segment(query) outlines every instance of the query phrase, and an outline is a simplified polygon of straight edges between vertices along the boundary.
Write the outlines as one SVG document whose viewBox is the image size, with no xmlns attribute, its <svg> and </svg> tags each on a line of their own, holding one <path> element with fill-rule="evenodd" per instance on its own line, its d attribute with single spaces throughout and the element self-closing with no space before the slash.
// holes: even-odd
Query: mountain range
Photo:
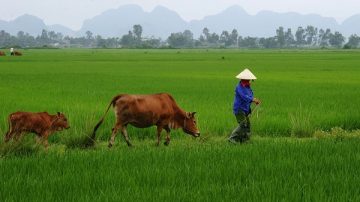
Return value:
<svg viewBox="0 0 360 202">
<path fill-rule="evenodd" d="M 349 17 L 340 24 L 334 18 L 321 16 L 316 14 L 311 14 L 305 15 L 293 12 L 284 13 L 280 13 L 269 11 L 262 11 L 252 16 L 239 6 L 232 6 L 217 14 L 213 15 L 207 16 L 200 20 L 193 20 L 188 22 L 183 19 L 174 11 L 162 6 L 158 6 L 150 12 L 146 12 L 139 5 L 126 5 L 118 8 L 108 10 L 90 19 L 84 21 L 80 30 L 73 30 L 62 25 L 47 25 L 38 17 L 26 14 L 19 17 L 11 21 L 4 21 L 0 20 L 0 30 L 4 30 L 14 35 L 20 30 L 35 36 L 41 34 L 42 29 L 50 30 L 63 33 L 64 35 L 75 36 L 83 36 L 88 29 L 95 35 L 100 35 L 104 37 L 118 37 L 127 33 L 131 30 L 133 25 L 140 24 L 143 29 L 143 36 L 151 37 L 149 36 L 160 37 L 165 40 L 171 33 L 177 32 L 181 32 L 187 29 L 191 30 L 196 38 L 201 34 L 204 27 L 207 27 L 211 32 L 215 32 L 219 34 L 224 30 L 231 32 L 234 28 L 238 30 L 240 36 L 245 36 L 268 37 L 276 35 L 276 29 L 280 26 L 286 28 L 291 28 L 294 34 L 298 26 L 306 27 L 308 24 L 323 29 L 329 28 L 333 31 L 338 31 L 347 36 L 354 34 L 360 35 L 360 14 Z"/>
</svg>

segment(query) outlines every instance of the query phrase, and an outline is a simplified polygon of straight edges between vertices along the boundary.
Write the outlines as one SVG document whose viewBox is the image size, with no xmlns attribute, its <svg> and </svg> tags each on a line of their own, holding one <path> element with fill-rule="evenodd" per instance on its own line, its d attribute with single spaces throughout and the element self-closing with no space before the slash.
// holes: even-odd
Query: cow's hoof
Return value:
<svg viewBox="0 0 360 202">
<path fill-rule="evenodd" d="M 108 145 L 108 148 L 111 148 L 113 146 L 110 142 Z"/>
</svg>

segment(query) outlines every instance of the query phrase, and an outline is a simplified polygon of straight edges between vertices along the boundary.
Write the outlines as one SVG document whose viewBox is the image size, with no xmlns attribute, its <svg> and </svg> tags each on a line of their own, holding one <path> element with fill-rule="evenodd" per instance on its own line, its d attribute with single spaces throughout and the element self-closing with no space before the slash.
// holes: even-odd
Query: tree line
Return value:
<svg viewBox="0 0 360 202">
<path fill-rule="evenodd" d="M 169 37 L 165 40 L 159 38 L 142 36 L 143 30 L 142 25 L 134 25 L 132 30 L 129 30 L 127 34 L 119 37 L 114 37 L 104 38 L 99 35 L 95 35 L 90 31 L 86 31 L 85 36 L 77 37 L 64 36 L 62 33 L 52 31 L 42 30 L 41 34 L 37 36 L 32 36 L 20 30 L 16 36 L 11 35 L 4 30 L 0 31 L 0 47 L 6 48 L 11 47 L 26 48 L 43 47 L 48 48 L 55 47 L 97 48 L 321 48 L 325 47 L 334 48 L 360 48 L 360 37 L 355 34 L 351 35 L 347 40 L 341 33 L 337 31 L 333 32 L 329 29 L 319 29 L 313 26 L 302 27 L 298 27 L 294 34 L 291 28 L 286 29 L 279 27 L 274 33 L 274 37 L 253 37 L 249 36 L 245 37 L 239 35 L 236 29 L 229 31 L 224 30 L 221 34 L 210 32 L 209 28 L 204 28 L 201 34 L 198 38 L 194 38 L 194 34 L 189 30 L 184 30 L 183 32 L 171 33 Z"/>
</svg>

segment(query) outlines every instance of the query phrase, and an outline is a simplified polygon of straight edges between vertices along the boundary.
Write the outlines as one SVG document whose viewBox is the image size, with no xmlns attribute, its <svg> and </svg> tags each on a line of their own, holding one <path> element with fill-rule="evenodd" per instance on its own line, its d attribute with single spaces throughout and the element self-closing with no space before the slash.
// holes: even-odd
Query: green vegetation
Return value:
<svg viewBox="0 0 360 202">
<path fill-rule="evenodd" d="M 1 177 L 0 194 L 5 201 L 277 201 L 281 200 L 288 201 L 355 201 L 359 201 L 358 189 L 360 178 L 359 168 L 360 164 L 359 150 L 360 138 L 339 140 L 331 139 L 318 140 L 283 138 L 254 138 L 249 144 L 239 145 L 226 144 L 225 139 L 217 139 L 203 142 L 189 138 L 185 138 L 174 142 L 168 147 L 163 146 L 156 148 L 153 141 L 135 141 L 135 147 L 130 149 L 123 144 L 108 150 L 105 143 L 98 145 L 96 150 L 68 150 L 61 146 L 53 145 L 47 153 L 43 152 L 36 155 L 20 157 L 10 157 L 0 160 Z"/>
<path fill-rule="evenodd" d="M 314 132 L 310 121 L 311 113 L 308 108 L 307 110 L 302 109 L 301 102 L 298 110 L 294 114 L 290 114 L 291 127 L 292 129 L 291 134 L 296 137 L 310 137 L 313 135 L 313 131 Z"/>
<path fill-rule="evenodd" d="M 358 200 L 359 168 L 359 133 L 353 129 L 360 129 L 359 91 L 360 61 L 360 51 L 250 51 L 228 50 L 59 50 L 24 50 L 22 57 L 0 57 L 0 135 L 7 131 L 7 115 L 16 111 L 47 111 L 51 113 L 64 112 L 70 121 L 71 129 L 50 136 L 50 147 L 47 152 L 35 145 L 32 134 L 21 143 L 0 144 L 0 198 L 10 201 L 26 200 L 31 201 L 107 201 L 143 201 L 147 199 L 151 201 L 185 201 L 210 200 L 219 201 L 242 200 L 258 201 L 267 200 L 306 200 L 319 201 Z M 129 149 L 119 134 L 115 146 L 109 150 L 106 146 L 115 119 L 111 112 L 98 132 L 98 144 L 92 149 L 83 150 L 79 147 L 104 112 L 112 97 L 119 93 L 152 93 L 167 92 L 173 95 L 177 102 L 184 110 L 197 112 L 198 124 L 202 137 L 196 140 L 180 131 L 172 132 L 172 141 L 169 147 L 155 147 L 155 128 L 141 129 L 129 127 L 128 133 L 136 147 Z M 258 78 L 252 85 L 256 97 L 261 98 L 262 104 L 251 117 L 253 138 L 248 145 L 229 145 L 225 139 L 236 125 L 235 117 L 231 114 L 234 89 L 237 83 L 235 75 L 248 66 Z M 295 139 L 289 136 L 312 136 L 313 131 L 316 138 Z M 345 130 L 354 130 L 349 136 Z"/>
<path fill-rule="evenodd" d="M 211 33 L 209 29 L 205 27 L 198 39 L 189 29 L 182 32 L 172 33 L 168 37 L 164 39 L 152 37 L 142 37 L 143 30 L 141 25 L 136 24 L 128 33 L 120 37 L 112 37 L 104 38 L 99 35 L 94 36 L 91 31 L 86 31 L 85 36 L 77 37 L 64 36 L 62 33 L 57 33 L 43 29 L 41 35 L 34 37 L 20 30 L 15 37 L 3 30 L 0 31 L 0 47 L 14 47 L 19 48 L 23 47 L 42 48 L 67 48 L 71 47 L 84 48 L 139 48 L 143 49 L 162 48 L 245 48 L 265 49 L 286 48 L 292 49 L 297 48 L 309 49 L 324 48 L 334 48 L 355 49 L 360 48 L 360 37 L 355 34 L 350 35 L 347 40 L 339 31 L 332 32 L 330 29 L 325 29 L 319 28 L 309 25 L 304 28 L 300 26 L 295 30 L 288 28 L 280 27 L 274 30 L 275 36 L 269 37 L 262 37 L 240 36 L 236 29 L 229 30 L 225 30 L 220 33 Z"/>
<path fill-rule="evenodd" d="M 238 81 L 234 77 L 244 68 L 249 66 L 259 79 L 252 84 L 255 96 L 262 100 L 262 104 L 252 118 L 253 133 L 262 136 L 290 136 L 292 129 L 290 117 L 299 114 L 299 110 L 309 113 L 310 128 L 327 130 L 337 126 L 346 129 L 360 128 L 360 115 L 358 105 L 360 98 L 358 88 L 360 84 L 359 76 L 360 52 L 356 51 L 238 51 L 226 50 L 122 50 L 98 50 L 25 50 L 23 57 L 1 57 L 0 101 L 2 105 L 0 112 L 1 121 L 0 130 L 4 133 L 7 127 L 6 116 L 16 110 L 33 111 L 65 112 L 73 129 L 60 135 L 66 137 L 88 134 L 104 112 L 112 97 L 119 93 L 145 93 L 170 92 L 183 109 L 197 112 L 199 126 L 203 135 L 220 136 L 227 135 L 236 124 L 235 119 L 232 114 L 232 104 L 235 87 Z M 103 134 L 103 139 L 107 139 L 115 117 L 109 113 L 104 125 L 100 129 L 99 134 Z M 132 138 L 139 137 L 143 139 L 150 136 L 153 138 L 154 129 L 144 130 L 130 129 L 129 133 Z"/>
</svg>

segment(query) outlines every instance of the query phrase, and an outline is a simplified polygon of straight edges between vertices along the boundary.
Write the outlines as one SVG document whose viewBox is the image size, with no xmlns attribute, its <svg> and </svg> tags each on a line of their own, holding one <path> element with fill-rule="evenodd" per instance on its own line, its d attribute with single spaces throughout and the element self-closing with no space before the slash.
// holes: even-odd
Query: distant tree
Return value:
<svg viewBox="0 0 360 202">
<path fill-rule="evenodd" d="M 193 33 L 189 30 L 185 30 L 183 33 L 179 32 L 177 33 L 173 33 L 168 37 L 167 42 L 168 42 L 170 46 L 178 48 L 185 48 L 183 47 L 190 48 L 194 46 L 194 44 Z"/>
<path fill-rule="evenodd" d="M 343 44 L 345 40 L 345 38 L 341 33 L 336 31 L 334 34 L 330 34 L 329 42 L 330 44 L 331 45 L 335 47 L 340 48 Z"/>
<path fill-rule="evenodd" d="M 8 47 L 14 45 L 15 41 L 13 41 L 14 39 L 10 34 L 3 30 L 1 30 L 0 33 L 0 47 Z"/>
<path fill-rule="evenodd" d="M 143 30 L 141 25 L 137 24 L 138 25 L 134 25 L 133 28 L 133 32 L 135 36 L 135 40 L 140 41 L 141 41 L 142 33 Z"/>
<path fill-rule="evenodd" d="M 239 40 L 239 47 L 248 48 L 258 48 L 258 38 L 254 37 L 246 37 Z"/>
<path fill-rule="evenodd" d="M 69 36 L 65 36 L 63 39 L 63 43 L 65 46 L 66 47 L 70 47 L 71 45 L 71 37 Z"/>
<path fill-rule="evenodd" d="M 231 44 L 230 36 L 228 31 L 223 31 L 220 36 L 220 42 L 226 47 L 230 46 Z"/>
<path fill-rule="evenodd" d="M 23 47 L 27 45 L 26 42 L 26 37 L 24 32 L 23 31 L 19 31 L 17 34 L 17 35 L 16 39 L 17 38 L 16 42 L 17 40 L 16 44 L 21 47 Z"/>
<path fill-rule="evenodd" d="M 59 32 L 57 32 L 56 35 L 56 39 L 59 43 L 60 42 L 63 40 L 63 34 Z"/>
<path fill-rule="evenodd" d="M 50 39 L 49 38 L 47 30 L 43 29 L 41 34 L 40 39 L 44 41 L 45 42 L 46 42 Z"/>
<path fill-rule="evenodd" d="M 188 29 L 183 32 L 173 33 L 165 40 L 173 47 L 183 48 L 202 47 L 229 47 L 252 48 L 278 48 L 300 46 L 306 45 L 306 47 L 315 46 L 330 46 L 338 48 L 342 47 L 345 41 L 345 37 L 339 32 L 332 33 L 330 29 L 318 29 L 312 26 L 307 26 L 306 28 L 298 27 L 294 36 L 290 28 L 286 30 L 282 27 L 277 28 L 275 37 L 262 38 L 250 37 L 240 37 L 237 30 L 233 29 L 230 33 L 227 31 L 223 31 L 220 36 L 216 33 L 210 33 L 209 29 L 205 27 L 202 33 L 198 39 L 194 39 L 193 33 Z M 133 30 L 124 35 L 120 39 L 115 37 L 107 38 L 103 38 L 99 35 L 94 37 L 92 31 L 87 31 L 84 36 L 76 37 L 63 36 L 61 33 L 52 31 L 43 30 L 36 38 L 20 30 L 14 37 L 4 30 L 0 31 L 0 47 L 33 47 L 53 45 L 68 47 L 119 47 L 120 43 L 123 47 L 138 48 L 156 48 L 161 46 L 165 42 L 155 38 L 143 38 L 142 35 L 143 30 L 141 25 L 134 25 Z M 344 48 L 359 48 L 360 44 L 360 37 L 354 34 L 350 36 Z"/>
<path fill-rule="evenodd" d="M 318 29 L 312 26 L 307 26 L 307 28 L 305 30 L 306 44 L 311 45 L 313 45 L 317 41 L 316 37 L 318 33 Z"/>
<path fill-rule="evenodd" d="M 295 34 L 296 41 L 297 45 L 304 45 L 306 41 L 305 40 L 305 31 L 302 27 L 298 27 L 298 28 Z"/>
<path fill-rule="evenodd" d="M 99 35 L 96 35 L 95 38 L 96 43 L 96 47 L 103 48 L 107 48 L 106 40 L 101 37 L 103 36 Z"/>
<path fill-rule="evenodd" d="M 19 45 L 21 47 L 32 47 L 36 46 L 36 41 L 34 37 L 30 35 L 28 34 L 30 33 L 24 33 L 23 31 L 19 31 L 17 35 L 18 46 Z"/>
<path fill-rule="evenodd" d="M 179 33 L 170 33 L 172 34 L 168 37 L 167 41 L 171 47 L 184 47 L 186 42 L 185 43 L 185 38 L 181 32 L 177 32 Z"/>
<path fill-rule="evenodd" d="M 330 29 L 326 29 L 325 31 L 322 29 L 319 30 L 318 40 L 318 44 L 323 47 L 328 46 L 329 46 L 329 40 L 331 35 L 331 31 Z"/>
<path fill-rule="evenodd" d="M 210 36 L 209 29 L 205 27 L 202 32 L 202 33 L 199 38 L 195 43 L 195 46 L 198 47 L 208 47 L 209 45 L 209 40 Z"/>
<path fill-rule="evenodd" d="M 231 45 L 235 46 L 234 47 L 238 46 L 238 31 L 235 29 L 233 29 L 230 35 L 230 39 Z"/>
<path fill-rule="evenodd" d="M 200 35 L 199 40 L 199 42 L 202 43 L 198 45 L 205 44 L 207 42 L 204 36 L 202 35 Z"/>
<path fill-rule="evenodd" d="M 130 30 L 127 35 L 123 35 L 120 41 L 121 45 L 125 47 L 133 47 L 135 44 L 135 39 L 132 32 Z"/>
<path fill-rule="evenodd" d="M 4 46 L 5 42 L 9 37 L 10 39 L 10 34 L 6 32 L 3 30 L 1 30 L 0 33 L 0 45 L 3 46 Z"/>
<path fill-rule="evenodd" d="M 242 35 L 241 37 L 240 35 L 237 40 L 237 47 L 241 48 L 239 47 L 241 47 L 240 44 L 243 39 Z"/>
<path fill-rule="evenodd" d="M 105 47 L 110 48 L 117 48 L 119 43 L 119 39 L 115 37 L 110 37 L 112 38 L 108 38 L 104 39 Z"/>
<path fill-rule="evenodd" d="M 283 48 L 285 45 L 285 41 L 286 43 L 285 37 L 284 28 L 280 26 L 276 31 L 276 40 L 280 48 Z"/>
<path fill-rule="evenodd" d="M 23 31 L 19 31 L 17 34 L 17 38 L 24 38 L 25 37 L 25 33 Z"/>
<path fill-rule="evenodd" d="M 36 37 L 37 44 L 41 46 L 47 45 L 49 42 L 49 38 L 47 30 L 43 29 L 41 33 L 41 35 Z"/>
<path fill-rule="evenodd" d="M 217 44 L 219 42 L 220 38 L 218 34 L 214 33 L 213 33 L 209 35 L 208 42 L 212 44 Z"/>
<path fill-rule="evenodd" d="M 232 46 L 236 47 L 238 42 L 238 31 L 235 29 L 234 28 L 230 34 L 228 31 L 224 31 L 221 33 L 219 41 L 224 45 L 222 46 L 228 47 Z"/>
<path fill-rule="evenodd" d="M 199 39 L 196 43 L 197 46 L 210 47 L 215 47 L 217 46 L 219 42 L 219 38 L 220 38 L 218 34 L 214 33 L 210 33 L 209 29 L 206 27 L 205 27 L 202 32 L 202 33 L 199 38 Z"/>
<path fill-rule="evenodd" d="M 294 34 L 293 36 L 291 28 L 288 28 L 288 29 L 285 33 L 284 39 L 285 37 L 285 43 L 287 47 L 289 47 L 294 44 L 295 44 Z"/>
<path fill-rule="evenodd" d="M 281 45 L 280 44 L 277 37 L 271 37 L 267 38 L 261 38 L 259 41 L 259 45 L 260 45 L 264 48 L 277 48 Z"/>
<path fill-rule="evenodd" d="M 56 31 L 50 31 L 48 32 L 49 42 L 55 42 L 57 38 L 57 36 L 55 32 Z"/>
<path fill-rule="evenodd" d="M 203 29 L 204 38 L 206 42 L 208 42 L 210 37 L 209 29 L 206 27 Z"/>
<path fill-rule="evenodd" d="M 358 48 L 360 44 L 360 37 L 355 34 L 354 34 L 350 36 L 348 40 L 348 43 L 346 45 L 350 48 Z"/>
<path fill-rule="evenodd" d="M 115 39 L 114 37 L 110 37 L 108 38 L 104 38 L 103 37 L 102 42 L 101 46 L 98 47 L 107 48 L 114 48 L 114 43 L 115 43 L 114 39 Z"/>
<path fill-rule="evenodd" d="M 186 40 L 186 42 L 185 46 L 188 47 L 192 47 L 194 46 L 194 42 L 195 42 L 193 37 L 193 33 L 189 30 L 185 30 L 183 33 L 184 36 Z"/>
<path fill-rule="evenodd" d="M 143 48 L 159 48 L 161 45 L 161 40 L 162 39 L 158 38 L 150 37 L 152 38 L 147 38 L 143 40 L 142 45 Z"/>
<path fill-rule="evenodd" d="M 94 39 L 93 34 L 92 32 L 88 30 L 88 31 L 85 32 L 85 44 L 83 44 L 87 47 L 92 47 L 94 43 L 95 44 L 96 43 Z"/>
<path fill-rule="evenodd" d="M 86 39 L 88 40 L 92 40 L 93 38 L 93 33 L 92 32 L 88 30 L 89 31 L 86 31 L 85 35 L 86 33 Z"/>
<path fill-rule="evenodd" d="M 323 41 L 324 43 L 324 39 L 325 31 L 322 29 L 320 29 L 318 33 L 317 42 L 318 45 L 320 46 L 324 46 Z"/>
</svg>

